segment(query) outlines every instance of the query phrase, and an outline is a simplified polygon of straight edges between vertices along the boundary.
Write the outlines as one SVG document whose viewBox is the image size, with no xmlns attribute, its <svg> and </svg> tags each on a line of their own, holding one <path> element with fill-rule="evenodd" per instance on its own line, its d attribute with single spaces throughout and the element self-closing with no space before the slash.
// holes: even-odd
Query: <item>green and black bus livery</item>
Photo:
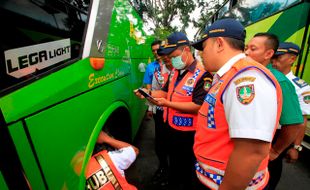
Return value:
<svg viewBox="0 0 310 190">
<path fill-rule="evenodd" d="M 141 86 L 146 64 L 151 57 L 150 44 L 153 39 L 143 31 L 143 22 L 136 11 L 139 5 L 127 0 L 7 0 L 0 3 L 1 36 L 0 61 L 0 189 L 85 189 L 85 179 L 84 174 L 87 163 L 93 151 L 98 134 L 104 128 L 117 138 L 127 141 L 132 140 L 136 133 L 143 117 L 146 108 L 145 103 L 134 96 L 133 90 Z"/>
</svg>

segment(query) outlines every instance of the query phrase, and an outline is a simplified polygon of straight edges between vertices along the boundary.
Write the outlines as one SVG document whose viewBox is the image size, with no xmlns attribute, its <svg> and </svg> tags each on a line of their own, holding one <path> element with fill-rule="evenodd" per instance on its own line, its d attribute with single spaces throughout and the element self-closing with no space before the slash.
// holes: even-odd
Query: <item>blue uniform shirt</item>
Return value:
<svg viewBox="0 0 310 190">
<path fill-rule="evenodd" d="M 159 69 L 160 67 L 160 65 L 158 61 L 153 61 L 155 62 L 150 62 L 152 63 L 148 64 L 144 75 L 143 84 L 149 84 L 151 85 L 152 83 L 153 75 L 155 71 L 155 69 Z"/>
</svg>

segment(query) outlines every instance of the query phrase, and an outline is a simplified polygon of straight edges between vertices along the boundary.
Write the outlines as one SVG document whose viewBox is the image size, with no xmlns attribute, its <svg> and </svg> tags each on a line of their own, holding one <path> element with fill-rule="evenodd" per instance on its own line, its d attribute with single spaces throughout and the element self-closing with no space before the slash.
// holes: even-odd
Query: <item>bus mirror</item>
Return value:
<svg viewBox="0 0 310 190">
<path fill-rule="evenodd" d="M 96 70 L 100 70 L 104 67 L 105 59 L 103 58 L 90 58 L 90 64 L 92 67 L 93 68 Z"/>
</svg>

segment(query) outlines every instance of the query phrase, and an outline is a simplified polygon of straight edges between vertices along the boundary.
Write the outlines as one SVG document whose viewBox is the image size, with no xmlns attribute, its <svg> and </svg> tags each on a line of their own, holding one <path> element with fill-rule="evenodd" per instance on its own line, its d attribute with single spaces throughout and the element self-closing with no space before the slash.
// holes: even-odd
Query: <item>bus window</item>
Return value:
<svg viewBox="0 0 310 190">
<path fill-rule="evenodd" d="M 242 22 L 242 24 L 246 26 L 257 21 L 272 15 L 277 12 L 283 10 L 292 5 L 301 1 L 302 0 L 249 0 L 240 0 L 227 15 L 226 13 L 225 16 L 236 18 Z"/>
<path fill-rule="evenodd" d="M 30 79 L 33 79 L 41 74 L 79 57 L 80 55 L 80 45 L 83 37 L 83 33 L 87 15 L 88 4 L 84 1 L 83 6 L 77 7 L 73 4 L 68 3 L 60 0 L 53 1 L 31 0 L 26 0 L 22 1 L 16 0 L 11 0 L 0 3 L 0 20 L 3 27 L 0 39 L 0 49 L 1 53 L 0 58 L 0 81 L 1 79 L 0 90 L 1 94 L 7 89 L 11 88 L 20 83 Z"/>
<path fill-rule="evenodd" d="M 219 9 L 218 14 L 218 18 L 222 18 L 229 9 L 230 5 L 229 1 L 228 1 Z"/>
</svg>

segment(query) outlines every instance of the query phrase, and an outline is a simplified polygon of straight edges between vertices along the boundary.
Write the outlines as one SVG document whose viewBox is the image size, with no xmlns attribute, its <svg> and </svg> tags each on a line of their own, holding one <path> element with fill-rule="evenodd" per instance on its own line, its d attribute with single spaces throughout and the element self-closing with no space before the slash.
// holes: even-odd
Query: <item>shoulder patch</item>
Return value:
<svg viewBox="0 0 310 190">
<path fill-rule="evenodd" d="M 247 105 L 251 103 L 255 96 L 254 84 L 247 84 L 249 85 L 238 86 L 236 89 L 237 97 L 240 103 L 245 104 L 243 105 Z"/>
<path fill-rule="evenodd" d="M 302 93 L 303 99 L 303 101 L 307 104 L 309 104 L 310 102 L 310 91 L 307 91 Z"/>
<path fill-rule="evenodd" d="M 305 81 L 297 77 L 291 80 L 300 88 L 302 88 L 308 85 Z"/>
<path fill-rule="evenodd" d="M 253 77 L 247 76 L 249 77 L 245 77 L 239 78 L 234 81 L 235 85 L 237 85 L 243 82 L 248 82 L 246 81 L 253 82 L 254 82 L 256 78 L 254 77 Z"/>
<path fill-rule="evenodd" d="M 212 78 L 206 77 L 202 80 L 204 80 L 204 86 L 203 87 L 205 91 L 208 91 L 212 85 Z"/>
</svg>

